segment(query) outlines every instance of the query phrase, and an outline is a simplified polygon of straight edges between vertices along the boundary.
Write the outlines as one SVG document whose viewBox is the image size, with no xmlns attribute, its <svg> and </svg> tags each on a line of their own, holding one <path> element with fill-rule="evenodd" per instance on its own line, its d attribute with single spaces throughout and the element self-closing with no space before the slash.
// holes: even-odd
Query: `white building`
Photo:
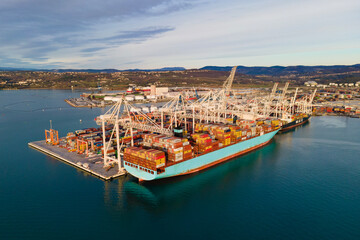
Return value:
<svg viewBox="0 0 360 240">
<path fill-rule="evenodd" d="M 145 97 L 142 95 L 136 95 L 135 98 L 135 100 L 144 100 Z"/>
<path fill-rule="evenodd" d="M 156 95 L 161 95 L 165 94 L 169 92 L 169 88 L 167 87 L 156 87 Z"/>
<path fill-rule="evenodd" d="M 146 98 L 150 100 L 155 100 L 156 99 L 156 95 L 147 95 Z"/>
<path fill-rule="evenodd" d="M 304 83 L 306 86 L 310 86 L 313 87 L 317 86 L 317 82 L 313 81 L 308 81 Z"/>
</svg>

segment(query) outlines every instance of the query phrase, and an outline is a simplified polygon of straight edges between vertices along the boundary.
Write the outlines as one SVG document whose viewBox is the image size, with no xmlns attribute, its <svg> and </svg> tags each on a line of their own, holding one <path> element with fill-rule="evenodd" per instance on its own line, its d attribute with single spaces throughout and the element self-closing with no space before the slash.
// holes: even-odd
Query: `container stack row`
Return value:
<svg viewBox="0 0 360 240">
<path fill-rule="evenodd" d="M 165 151 L 167 154 L 167 160 L 172 162 L 176 162 L 189 159 L 192 158 L 192 147 L 189 142 L 188 139 L 184 138 L 174 137 L 167 137 L 164 135 L 148 134 L 144 134 L 143 137 L 143 146 L 157 149 Z"/>
<path fill-rule="evenodd" d="M 103 143 L 103 134 L 101 128 L 89 128 L 87 129 L 77 130 L 73 132 L 68 133 L 64 139 L 64 143 L 61 147 L 67 148 L 69 152 L 77 152 L 81 154 L 86 152 L 94 154 L 104 154 Z M 117 156 L 117 149 L 116 134 L 111 132 L 113 127 L 109 126 L 104 130 L 106 130 L 105 135 L 106 140 L 109 144 L 109 148 L 107 150 L 107 156 Z M 125 131 L 121 131 L 119 136 L 120 144 L 129 144 L 131 141 L 131 136 L 125 136 Z M 139 140 L 142 136 L 142 131 L 133 130 L 133 138 L 135 141 Z M 110 142 L 109 141 L 112 134 L 113 138 Z"/>
<path fill-rule="evenodd" d="M 237 120 L 235 124 L 211 124 L 199 123 L 195 124 L 195 133 L 191 135 L 191 136 L 196 143 L 199 153 L 204 153 L 215 150 L 236 143 L 240 141 L 246 140 L 252 137 L 258 136 L 271 131 L 280 127 L 282 123 L 278 120 L 264 119 L 260 119 L 255 121 L 245 120 Z"/>
<path fill-rule="evenodd" d="M 146 149 L 135 147 L 129 147 L 125 149 L 124 154 L 124 160 L 127 162 L 135 164 L 143 167 L 144 168 L 149 169 L 153 171 L 156 171 L 157 169 L 165 166 L 165 153 L 162 151 L 154 149 Z"/>
</svg>

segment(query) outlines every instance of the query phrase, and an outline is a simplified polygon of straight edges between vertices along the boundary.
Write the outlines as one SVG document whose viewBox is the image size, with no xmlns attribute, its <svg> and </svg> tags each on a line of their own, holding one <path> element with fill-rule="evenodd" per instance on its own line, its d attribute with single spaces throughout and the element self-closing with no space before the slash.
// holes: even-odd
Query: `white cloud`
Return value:
<svg viewBox="0 0 360 240">
<path fill-rule="evenodd" d="M 354 23 L 358 22 L 359 3 L 355 1 L 340 2 L 336 1 L 305 1 L 291 2 L 279 1 L 258 10 L 253 3 L 249 8 L 243 4 L 236 6 L 224 3 L 227 7 L 223 8 L 214 5 L 199 9 L 193 9 L 190 14 L 182 16 L 175 14 L 177 18 L 172 20 L 176 26 L 176 30 L 160 38 L 149 41 L 132 48 L 132 57 L 150 59 L 144 62 L 145 67 L 151 67 L 154 63 L 161 63 L 161 65 L 176 65 L 190 67 L 208 65 L 210 61 L 217 65 L 228 65 L 243 64 L 247 65 L 246 56 L 252 63 L 255 56 L 260 60 L 254 65 L 294 64 L 288 56 L 296 53 L 299 57 L 295 64 L 301 59 L 298 53 L 313 51 L 319 65 L 325 62 L 329 63 L 328 56 L 333 56 L 332 64 L 344 63 L 348 64 L 360 61 L 352 56 L 345 62 L 337 62 L 336 57 L 342 55 L 337 49 L 359 48 L 359 34 L 355 29 Z M 314 61 L 309 54 L 304 54 L 301 64 L 313 63 Z M 326 59 L 319 56 L 316 51 L 329 51 Z M 273 60 L 268 56 L 275 55 Z M 343 54 L 348 54 L 345 50 Z"/>
<path fill-rule="evenodd" d="M 232 1 L 180 1 L 153 1 L 132 14 L 122 13 L 120 18 L 111 10 L 111 17 L 107 18 L 104 6 L 100 11 L 103 15 L 95 14 L 97 21 L 90 21 L 91 14 L 84 14 L 87 26 L 80 25 L 67 31 L 67 24 L 60 24 L 64 33 L 55 38 L 53 32 L 42 31 L 47 25 L 40 25 L 39 34 L 27 33 L 39 42 L 49 42 L 49 48 L 36 48 L 34 53 L 47 58 L 43 63 L 48 65 L 52 62 L 64 62 L 63 67 L 96 68 L 154 68 L 168 66 L 200 67 L 206 65 L 268 65 L 319 64 L 350 64 L 359 62 L 359 58 L 352 53 L 360 49 L 360 32 L 356 30 L 359 21 L 360 1 L 350 0 L 337 1 L 333 0 L 306 0 L 288 1 L 284 0 Z M 19 46 L 16 51 L 6 50 L 15 42 L 8 38 L 9 45 L 4 40 L 1 49 L 20 59 L 33 53 L 28 49 Z M 152 35 L 143 30 L 154 26 L 172 31 L 161 31 Z M 109 39 L 113 39 L 118 35 L 118 40 L 109 44 Z M 83 1 L 77 0 L 76 5 L 82 5 Z M 34 60 L 37 64 L 41 63 L 41 58 Z M 140 38 L 132 37 L 132 34 L 139 34 Z M 127 9 L 137 9 L 130 4 Z M 18 35 L 9 35 L 16 40 Z"/>
</svg>

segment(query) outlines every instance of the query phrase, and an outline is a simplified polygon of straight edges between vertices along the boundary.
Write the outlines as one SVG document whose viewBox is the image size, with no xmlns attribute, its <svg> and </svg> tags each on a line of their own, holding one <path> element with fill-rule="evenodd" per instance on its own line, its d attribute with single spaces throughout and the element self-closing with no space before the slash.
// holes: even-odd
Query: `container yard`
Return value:
<svg viewBox="0 0 360 240">
<path fill-rule="evenodd" d="M 97 156 L 87 157 L 83 155 L 77 154 L 72 153 L 74 152 L 69 152 L 65 149 L 60 147 L 55 147 L 48 144 L 44 141 L 29 142 L 29 146 L 46 154 L 62 161 L 92 175 L 104 180 L 111 180 L 125 174 L 125 172 L 119 172 L 116 168 L 104 169 L 101 163 L 102 161 L 102 156 Z"/>
<path fill-rule="evenodd" d="M 334 102 L 328 103 L 318 104 L 313 107 L 313 114 L 319 116 L 325 115 L 334 116 L 345 116 L 359 118 L 360 116 L 360 101 L 356 100 L 352 101 L 342 102 Z"/>
<path fill-rule="evenodd" d="M 148 87 L 138 87 L 134 86 L 130 87 L 125 91 L 103 93 L 100 89 L 100 93 L 85 93 L 81 94 L 79 98 L 73 98 L 65 99 L 66 103 L 73 107 L 86 107 L 90 108 L 95 107 L 103 107 L 114 104 L 114 102 L 118 101 L 118 98 L 125 97 L 126 100 L 130 102 L 139 103 L 160 102 L 169 101 L 171 96 L 171 92 L 169 92 L 169 88 L 165 87 L 158 87 L 154 86 Z M 172 88 L 170 91 L 174 91 Z"/>
<path fill-rule="evenodd" d="M 121 98 L 125 98 L 126 101 L 138 104 L 151 103 L 160 103 L 168 102 L 180 93 L 183 95 L 184 99 L 191 100 L 195 100 L 207 94 L 207 93 L 213 89 L 208 88 L 204 88 L 198 87 L 199 88 L 177 87 L 173 88 L 163 87 L 157 87 L 153 85 L 150 87 L 131 87 L 126 91 L 98 93 L 82 93 L 79 98 L 73 98 L 65 99 L 65 102 L 69 104 L 70 106 L 80 108 L 86 107 L 90 108 L 97 107 L 103 107 L 114 104 Z M 235 92 L 244 94 L 258 91 L 255 89 L 246 89 L 244 90 L 238 90 Z"/>
<path fill-rule="evenodd" d="M 346 89 L 334 87 L 319 90 L 315 98 L 313 110 L 313 115 L 320 116 L 324 115 L 337 116 L 345 116 L 359 118 L 360 116 L 360 89 L 356 88 L 350 88 Z"/>
<path fill-rule="evenodd" d="M 41 141 L 37 141 L 29 143 L 29 146 L 67 163 L 104 180 L 110 180 L 125 174 L 125 173 L 122 169 L 114 168 L 114 166 L 110 165 L 104 168 L 101 150 L 102 144 L 101 129 L 91 128 L 88 129 L 78 130 L 73 133 L 68 133 L 67 137 L 59 138 L 58 133 L 55 129 L 45 130 L 45 135 L 46 139 Z M 115 150 L 109 150 L 109 155 L 116 154 Z"/>
<path fill-rule="evenodd" d="M 109 104 L 107 103 L 104 101 L 95 100 L 84 97 L 79 97 L 81 98 L 75 98 L 65 99 L 64 101 L 70 105 L 70 106 L 75 107 L 81 108 L 82 107 L 86 107 L 90 108 L 95 107 L 104 107 L 104 106 Z"/>
<path fill-rule="evenodd" d="M 128 173 L 142 181 L 146 181 L 177 176 L 197 172 L 259 148 L 270 142 L 283 126 L 290 129 L 304 123 L 310 118 L 312 102 L 316 91 L 309 95 L 297 96 L 297 88 L 293 95 L 287 95 L 288 82 L 281 90 L 277 91 L 278 84 L 274 85 L 271 93 L 238 94 L 230 89 L 236 70 L 235 66 L 221 89 L 213 89 L 197 99 L 190 99 L 180 92 L 169 101 L 159 108 L 143 107 L 137 107 L 129 101 L 129 96 L 117 97 L 114 105 L 104 114 L 96 117 L 95 121 L 101 127 L 77 130 L 69 133 L 64 137 L 59 138 L 59 133 L 55 129 L 45 130 L 45 140 L 29 143 L 30 146 L 66 162 L 105 180 L 109 180 Z"/>
</svg>

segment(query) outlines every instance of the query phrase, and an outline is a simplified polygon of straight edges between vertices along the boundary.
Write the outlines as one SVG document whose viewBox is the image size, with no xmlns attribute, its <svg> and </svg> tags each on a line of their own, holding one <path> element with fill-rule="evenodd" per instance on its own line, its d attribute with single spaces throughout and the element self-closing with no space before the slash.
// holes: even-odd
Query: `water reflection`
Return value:
<svg viewBox="0 0 360 240">
<path fill-rule="evenodd" d="M 347 126 L 348 121 L 346 120 L 349 118 L 345 117 L 320 117 L 318 123 L 319 126 L 323 128 L 328 128 L 332 129 L 337 128 L 346 128 Z"/>
</svg>

